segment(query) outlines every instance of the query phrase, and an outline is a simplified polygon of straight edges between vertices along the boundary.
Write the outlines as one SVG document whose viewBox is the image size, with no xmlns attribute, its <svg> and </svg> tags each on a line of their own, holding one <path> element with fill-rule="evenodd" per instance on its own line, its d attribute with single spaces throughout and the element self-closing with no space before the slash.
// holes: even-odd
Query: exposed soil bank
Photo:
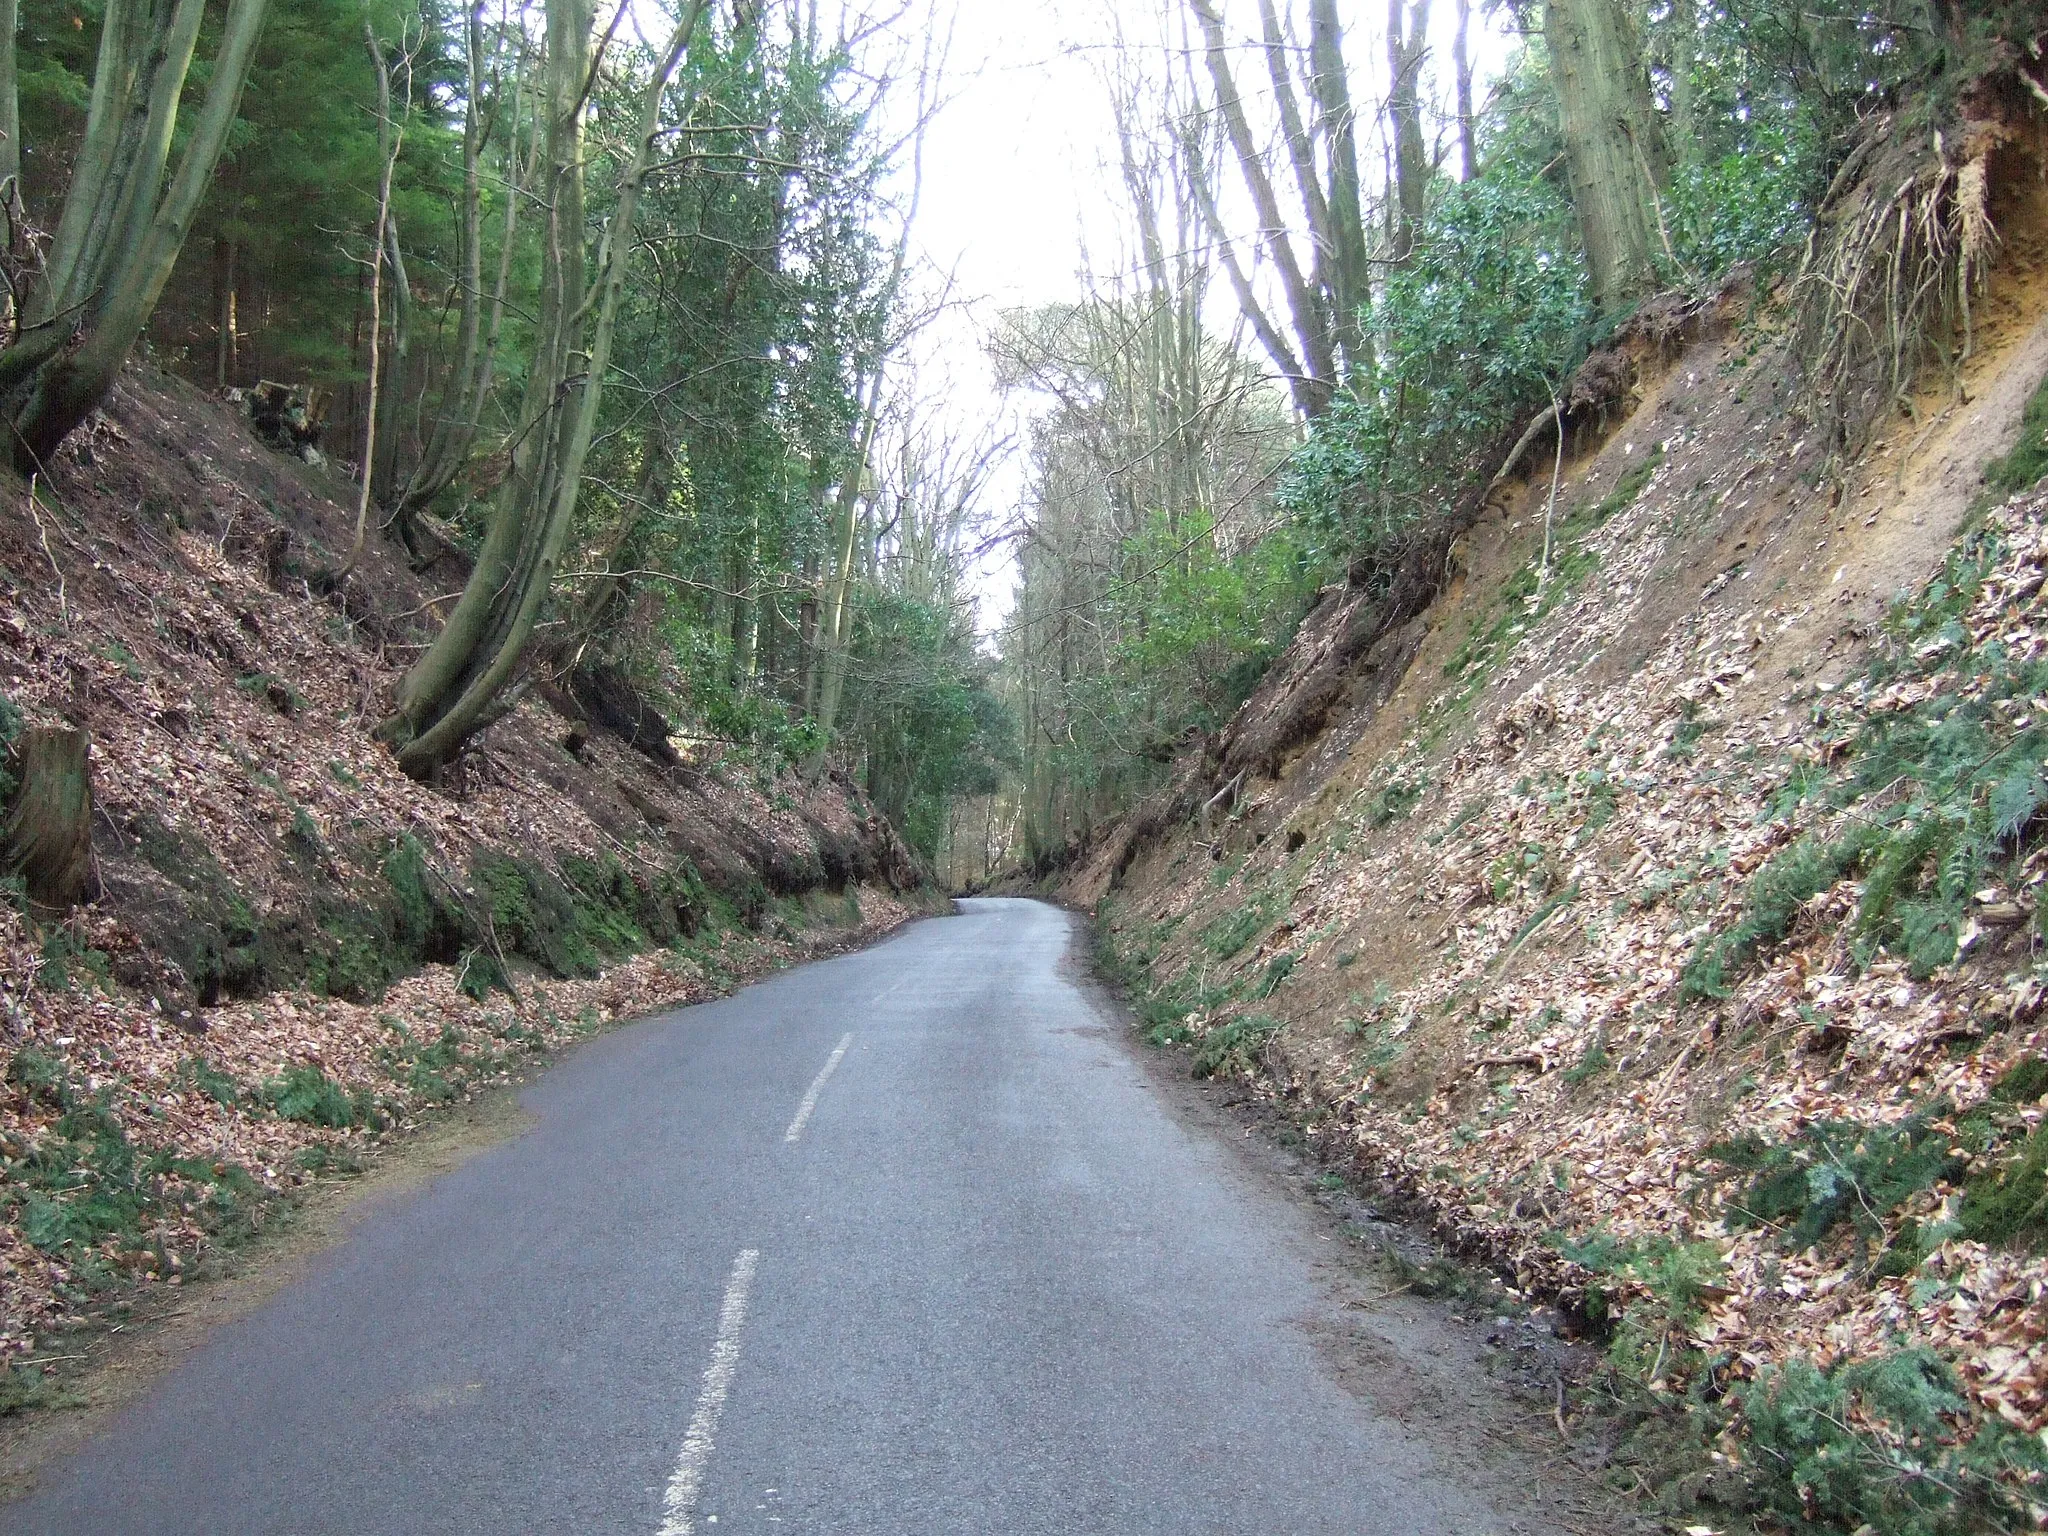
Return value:
<svg viewBox="0 0 2048 1536">
<path fill-rule="evenodd" d="M 1688 342 L 1633 350 L 1606 426 L 1581 434 L 1552 517 L 1547 472 L 1499 497 L 1453 547 L 1443 591 L 1418 617 L 1376 633 L 1367 595 L 1333 589 L 1251 701 L 1160 797 L 1083 856 L 1062 892 L 1097 911 L 1152 1037 L 1190 1044 L 1196 1072 L 1240 1078 L 1284 1108 L 1333 1163 L 1393 1192 L 1526 1301 L 1547 1300 L 1695 1439 L 1697 1466 L 1671 1498 L 1711 1516 L 1934 1531 L 2033 1527 L 2048 1483 L 2048 1229 L 2041 1220 L 2043 837 L 2048 494 L 1998 502 L 1984 467 L 2041 428 L 2048 355 L 2048 247 L 2038 193 L 2004 210 L 2005 254 L 1971 361 L 1850 465 L 1801 424 L 1790 356 L 1738 308 L 1696 318 Z"/>
</svg>

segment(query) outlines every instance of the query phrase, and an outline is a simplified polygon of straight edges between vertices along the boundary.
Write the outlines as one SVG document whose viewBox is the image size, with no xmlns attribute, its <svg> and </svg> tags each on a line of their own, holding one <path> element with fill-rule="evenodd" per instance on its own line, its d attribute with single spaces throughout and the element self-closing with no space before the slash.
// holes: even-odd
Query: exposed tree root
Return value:
<svg viewBox="0 0 2048 1536">
<path fill-rule="evenodd" d="M 1798 351 L 1804 363 L 1811 408 L 1838 451 L 1854 454 L 1890 409 L 1910 410 L 1912 395 L 1932 367 L 1952 375 L 1970 357 L 1974 342 L 1973 303 L 1981 295 L 2000 246 L 1991 206 L 2005 151 L 2017 149 L 2032 163 L 2042 158 L 2038 113 L 2010 83 L 1989 78 L 1968 93 L 1959 119 L 1938 127 L 1894 113 L 1874 120 L 1821 202 L 1794 292 Z"/>
</svg>

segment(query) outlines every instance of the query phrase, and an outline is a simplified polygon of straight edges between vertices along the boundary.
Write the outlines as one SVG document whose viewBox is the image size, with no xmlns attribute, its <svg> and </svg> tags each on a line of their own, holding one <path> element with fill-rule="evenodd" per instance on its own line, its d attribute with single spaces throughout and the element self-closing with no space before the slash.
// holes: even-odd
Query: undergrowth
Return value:
<svg viewBox="0 0 2048 1536">
<path fill-rule="evenodd" d="M 57 1117 L 29 1146 L 9 1148 L 5 1182 L 0 1184 L 0 1209 L 32 1246 L 63 1258 L 69 1274 L 62 1294 L 77 1306 L 117 1285 L 124 1260 L 168 1274 L 175 1266 L 151 1231 L 162 1217 L 188 1216 L 218 1240 L 236 1241 L 257 1229 L 267 1192 L 239 1164 L 136 1148 L 112 1108 L 113 1085 L 89 1092 L 78 1088 L 61 1060 L 28 1046 L 13 1053 L 5 1080 Z"/>
<path fill-rule="evenodd" d="M 1946 1364 L 1929 1351 L 1910 1348 L 1824 1370 L 1803 1359 L 1761 1369 L 1756 1380 L 1738 1391 L 1756 1502 L 1797 1530 L 1833 1529 L 1896 1536 L 1971 1536 L 2036 1529 L 2033 1515 L 2017 1488 L 2048 1478 L 2048 1451 L 2038 1439 L 1991 1418 L 1966 1443 L 1958 1443 L 1953 1424 L 1967 1407 Z"/>
<path fill-rule="evenodd" d="M 1923 980 L 1959 958 L 1975 895 L 1986 886 L 2018 882 L 2038 813 L 2048 794 L 2048 727 L 2031 703 L 2048 691 L 2048 662 L 2019 660 L 1994 638 L 1977 644 L 1963 623 L 2004 551 L 1998 535 L 1980 531 L 1951 553 L 1940 576 L 1889 616 L 1884 644 L 1867 681 L 1874 692 L 1892 684 L 1926 685 L 1900 695 L 1911 702 L 1865 712 L 1827 773 L 1799 764 L 1771 807 L 1773 815 L 1792 815 L 1805 799 L 1820 797 L 1842 828 L 1832 835 L 1810 834 L 1771 859 L 1754 878 L 1735 926 L 1702 939 L 1683 970 L 1680 1000 L 1726 996 L 1736 975 L 1766 948 L 1785 939 L 1804 904 L 1854 874 L 1863 880 L 1850 926 L 1850 959 L 1861 969 L 1885 953 L 1904 961 L 1912 975 Z"/>
</svg>

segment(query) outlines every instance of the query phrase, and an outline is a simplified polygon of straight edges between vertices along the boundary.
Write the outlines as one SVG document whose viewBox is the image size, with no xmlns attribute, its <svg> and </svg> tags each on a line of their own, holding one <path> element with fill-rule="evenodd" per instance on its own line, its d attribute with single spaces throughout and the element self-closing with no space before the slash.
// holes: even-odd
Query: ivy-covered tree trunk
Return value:
<svg viewBox="0 0 2048 1536">
<path fill-rule="evenodd" d="M 85 129 L 73 163 L 72 177 L 43 270 L 0 354 L 0 416 L 9 428 L 8 456 L 22 473 L 34 472 L 109 392 L 172 271 L 232 124 L 264 17 L 265 0 L 230 0 L 200 113 L 167 185 L 165 179 L 180 105 L 206 6 L 203 0 L 107 0 Z M 15 38 L 10 28 L 0 40 L 0 81 L 9 87 L 2 117 L 14 116 Z"/>
<path fill-rule="evenodd" d="M 1662 129 L 1653 106 L 1641 47 L 1628 8 L 1619 0 L 1545 0 L 1544 31 L 1558 101 L 1567 168 L 1580 224 L 1594 301 L 1601 311 L 1619 310 L 1656 290 L 1657 200 L 1668 162 Z"/>
<path fill-rule="evenodd" d="M 619 179 L 616 204 L 598 247 L 595 282 L 586 281 L 583 112 L 592 68 L 591 0 L 548 0 L 544 95 L 548 163 L 540 196 L 546 218 L 542 294 L 533 358 L 511 463 L 465 589 L 445 628 L 401 682 L 393 714 L 378 727 L 404 771 L 428 778 L 516 701 L 515 683 L 532 634 L 550 595 L 562 550 L 573 521 L 602 393 L 627 270 L 639 195 L 654 155 L 662 97 L 707 1 L 693 0 L 644 89 L 633 152 Z"/>
</svg>

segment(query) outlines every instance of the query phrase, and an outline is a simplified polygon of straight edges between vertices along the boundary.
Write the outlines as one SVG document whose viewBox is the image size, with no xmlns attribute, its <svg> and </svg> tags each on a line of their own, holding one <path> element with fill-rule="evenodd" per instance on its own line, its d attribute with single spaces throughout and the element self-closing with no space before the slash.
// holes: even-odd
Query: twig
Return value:
<svg viewBox="0 0 2048 1536">
<path fill-rule="evenodd" d="M 42 549 L 56 579 L 60 614 L 68 631 L 70 625 L 65 580 L 51 548 L 47 532 L 38 508 L 37 493 L 39 474 L 32 472 L 30 476 L 27 503 L 29 512 L 37 528 Z"/>
<path fill-rule="evenodd" d="M 1569 1436 L 1566 1419 L 1566 1394 L 1561 1371 L 1554 1374 L 1555 1398 L 1553 1416 L 1557 1430 L 1561 1438 L 1569 1442 Z"/>
<path fill-rule="evenodd" d="M 1550 577 L 1553 539 L 1554 515 L 1558 496 L 1565 439 L 1560 402 L 1555 390 L 1546 379 L 1546 388 L 1551 395 L 1552 413 L 1558 424 L 1558 429 L 1551 482 L 1545 515 L 1543 552 L 1536 589 L 1536 604 L 1540 609 L 1541 599 Z"/>
</svg>

